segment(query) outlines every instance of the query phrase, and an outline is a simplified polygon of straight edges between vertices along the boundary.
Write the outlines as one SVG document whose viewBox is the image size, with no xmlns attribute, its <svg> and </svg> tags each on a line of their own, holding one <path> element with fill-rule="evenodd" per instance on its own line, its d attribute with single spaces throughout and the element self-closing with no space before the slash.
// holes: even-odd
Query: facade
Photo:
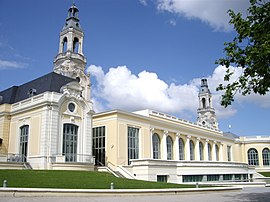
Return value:
<svg viewBox="0 0 270 202">
<path fill-rule="evenodd" d="M 2 159 L 11 162 L 24 162 L 34 169 L 82 169 L 93 170 L 92 141 L 92 117 L 93 111 L 92 104 L 90 100 L 90 83 L 89 76 L 84 73 L 86 61 L 82 51 L 83 41 L 83 33 L 79 23 L 78 10 L 74 4 L 68 11 L 68 17 L 64 26 L 60 34 L 60 44 L 59 51 L 54 61 L 54 67 L 53 72 L 31 81 L 20 86 L 15 86 L 0 92 L 1 99 L 0 108 L 0 129 L 2 142 L 0 149 Z"/>
<path fill-rule="evenodd" d="M 270 137 L 241 137 L 219 130 L 218 123 L 212 103 L 212 98 L 206 79 L 201 79 L 201 86 L 198 96 L 198 115 L 197 124 L 163 113 L 148 109 L 131 113 L 120 110 L 113 110 L 94 114 L 90 91 L 90 75 L 85 73 L 86 59 L 83 53 L 83 32 L 79 22 L 78 9 L 74 4 L 68 9 L 68 16 L 60 35 L 58 52 L 54 60 L 53 72 L 19 86 L 15 86 L 0 92 L 0 169 L 9 168 L 20 163 L 27 168 L 40 169 L 58 169 L 93 170 L 95 165 L 98 170 L 109 170 L 129 178 L 153 181 L 162 181 L 178 183 L 186 182 L 241 181 L 246 181 L 255 176 L 257 171 L 270 171 Z"/>
</svg>

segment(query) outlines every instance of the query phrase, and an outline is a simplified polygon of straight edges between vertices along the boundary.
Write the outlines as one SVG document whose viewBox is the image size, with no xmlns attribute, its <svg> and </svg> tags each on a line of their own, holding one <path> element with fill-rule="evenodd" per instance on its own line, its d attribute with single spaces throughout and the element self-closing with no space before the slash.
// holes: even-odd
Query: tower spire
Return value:
<svg viewBox="0 0 270 202">
<path fill-rule="evenodd" d="M 85 90 L 84 98 L 90 99 L 90 81 L 89 76 L 85 74 L 86 60 L 83 53 L 83 42 L 84 34 L 81 27 L 78 13 L 79 13 L 79 10 L 73 2 L 72 6 L 68 10 L 68 15 L 66 19 L 65 23 L 60 33 L 59 46 L 58 54 L 56 56 L 54 60 L 54 67 L 53 71 L 59 74 L 76 79 Z"/>
<path fill-rule="evenodd" d="M 201 81 L 201 85 L 198 97 L 199 97 L 199 107 L 197 111 L 198 114 L 197 123 L 211 128 L 218 129 L 218 124 L 217 119 L 215 114 L 215 110 L 212 105 L 212 96 L 210 91 L 208 87 L 207 79 L 206 78 L 202 78 Z"/>
</svg>

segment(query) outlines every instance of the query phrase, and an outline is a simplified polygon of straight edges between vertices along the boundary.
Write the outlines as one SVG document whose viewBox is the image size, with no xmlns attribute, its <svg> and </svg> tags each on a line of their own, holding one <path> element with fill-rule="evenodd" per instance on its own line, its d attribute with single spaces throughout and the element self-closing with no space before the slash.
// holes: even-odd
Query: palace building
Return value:
<svg viewBox="0 0 270 202">
<path fill-rule="evenodd" d="M 95 170 L 112 172 L 116 175 L 128 178 L 152 181 L 161 181 L 177 183 L 192 182 L 248 181 L 260 174 L 256 172 L 270 171 L 270 137 L 240 137 L 234 134 L 221 131 L 218 126 L 218 122 L 212 103 L 212 97 L 208 86 L 207 79 L 203 78 L 198 96 L 198 119 L 195 123 L 153 110 L 148 109 L 134 112 L 129 112 L 121 110 L 112 110 L 98 113 L 94 112 L 91 97 L 90 75 L 85 73 L 86 59 L 83 53 L 83 42 L 84 34 L 81 27 L 78 14 L 78 8 L 73 4 L 68 11 L 68 16 L 60 33 L 59 49 L 54 61 L 54 67 L 52 72 L 19 86 L 13 86 L 0 92 L 0 169 L 37 169 L 60 170 Z"/>
</svg>

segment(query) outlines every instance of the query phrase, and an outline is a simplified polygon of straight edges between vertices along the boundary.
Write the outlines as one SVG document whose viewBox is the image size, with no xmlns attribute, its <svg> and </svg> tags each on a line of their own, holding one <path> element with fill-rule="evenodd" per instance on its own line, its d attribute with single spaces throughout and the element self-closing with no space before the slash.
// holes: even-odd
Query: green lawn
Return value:
<svg viewBox="0 0 270 202">
<path fill-rule="evenodd" d="M 258 172 L 261 174 L 266 177 L 270 177 L 270 172 Z"/>
<path fill-rule="evenodd" d="M 36 188 L 59 188 L 82 189 L 109 189 L 112 181 L 116 189 L 144 189 L 167 188 L 191 188 L 195 186 L 191 185 L 185 185 L 165 183 L 151 182 L 142 181 L 138 180 L 132 180 L 114 177 L 114 176 L 108 173 L 98 172 L 76 171 L 59 171 L 37 170 L 0 170 L 0 186 L 2 186 L 3 180 L 8 180 L 8 187 L 13 187 Z"/>
</svg>

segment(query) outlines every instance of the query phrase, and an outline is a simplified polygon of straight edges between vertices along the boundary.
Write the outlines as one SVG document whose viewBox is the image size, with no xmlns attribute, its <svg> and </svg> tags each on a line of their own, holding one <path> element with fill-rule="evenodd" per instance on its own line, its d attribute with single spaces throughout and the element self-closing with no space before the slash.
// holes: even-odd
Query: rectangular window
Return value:
<svg viewBox="0 0 270 202">
<path fill-rule="evenodd" d="M 68 162 L 76 162 L 77 160 L 77 142 L 78 130 L 78 126 L 71 124 L 64 124 L 63 129 L 63 144 L 62 153 L 65 157 L 65 161 Z"/>
<path fill-rule="evenodd" d="M 219 181 L 219 175 L 207 175 L 207 181 Z"/>
<path fill-rule="evenodd" d="M 248 178 L 248 174 L 243 174 L 243 179 L 245 182 Z"/>
<path fill-rule="evenodd" d="M 241 180 L 241 174 L 235 174 L 235 180 L 237 181 Z"/>
<path fill-rule="evenodd" d="M 157 175 L 157 182 L 167 182 L 168 178 L 168 176 L 166 175 Z"/>
<path fill-rule="evenodd" d="M 128 164 L 132 163 L 129 161 L 132 159 L 138 159 L 139 157 L 139 128 L 132 127 L 128 126 Z"/>
<path fill-rule="evenodd" d="M 223 177 L 224 182 L 226 180 L 232 180 L 232 174 L 224 174 Z"/>
<path fill-rule="evenodd" d="M 203 178 L 203 175 L 184 175 L 183 178 L 183 182 L 201 182 Z"/>
<path fill-rule="evenodd" d="M 105 126 L 101 126 L 99 127 L 94 127 L 93 130 L 93 146 L 92 144 L 93 150 L 93 154 L 95 158 L 95 164 L 97 165 L 104 166 L 105 164 Z"/>
<path fill-rule="evenodd" d="M 25 162 L 27 161 L 27 157 L 28 143 L 29 125 L 25 125 L 20 128 L 20 152 L 19 150 L 20 154 L 20 161 Z"/>
</svg>

